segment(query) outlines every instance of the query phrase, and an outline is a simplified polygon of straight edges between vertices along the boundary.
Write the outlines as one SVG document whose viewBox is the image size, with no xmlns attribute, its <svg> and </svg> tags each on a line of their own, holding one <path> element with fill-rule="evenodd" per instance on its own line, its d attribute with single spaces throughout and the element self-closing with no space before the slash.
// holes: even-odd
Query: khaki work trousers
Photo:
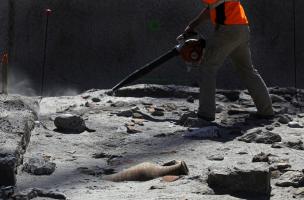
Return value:
<svg viewBox="0 0 304 200">
<path fill-rule="evenodd" d="M 200 94 L 198 114 L 203 117 L 213 119 L 215 118 L 215 99 L 216 79 L 217 71 L 223 64 L 226 58 L 230 57 L 234 66 L 242 81 L 247 88 L 257 108 L 259 114 L 264 115 L 273 115 L 273 110 L 271 100 L 265 83 L 252 63 L 251 54 L 249 46 L 249 37 L 250 33 L 248 25 L 219 25 L 216 29 L 213 35 L 207 43 L 204 60 L 200 69 Z"/>
</svg>

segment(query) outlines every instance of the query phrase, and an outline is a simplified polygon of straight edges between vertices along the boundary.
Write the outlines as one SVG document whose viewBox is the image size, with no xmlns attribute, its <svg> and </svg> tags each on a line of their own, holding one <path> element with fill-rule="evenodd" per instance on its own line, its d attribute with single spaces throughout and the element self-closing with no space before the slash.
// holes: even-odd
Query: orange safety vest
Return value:
<svg viewBox="0 0 304 200">
<path fill-rule="evenodd" d="M 231 25 L 238 24 L 248 24 L 248 21 L 244 10 L 240 2 L 240 0 L 202 0 L 203 4 L 205 4 L 208 8 L 210 12 L 210 16 L 211 20 L 214 24 Z"/>
</svg>

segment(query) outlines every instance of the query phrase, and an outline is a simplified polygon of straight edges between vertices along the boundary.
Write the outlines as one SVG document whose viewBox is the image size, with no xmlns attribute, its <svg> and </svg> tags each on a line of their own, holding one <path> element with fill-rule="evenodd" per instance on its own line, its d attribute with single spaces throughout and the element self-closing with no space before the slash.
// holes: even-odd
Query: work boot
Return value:
<svg viewBox="0 0 304 200">
<path fill-rule="evenodd" d="M 209 120 L 206 120 L 202 118 L 197 118 L 199 117 L 193 118 L 189 117 L 185 122 L 184 126 L 189 127 L 203 127 L 215 125 L 215 123 Z"/>
<path fill-rule="evenodd" d="M 209 117 L 207 117 L 203 116 L 198 113 L 197 116 L 198 118 L 206 121 L 211 122 L 215 120 L 214 116 L 213 118 Z"/>
</svg>

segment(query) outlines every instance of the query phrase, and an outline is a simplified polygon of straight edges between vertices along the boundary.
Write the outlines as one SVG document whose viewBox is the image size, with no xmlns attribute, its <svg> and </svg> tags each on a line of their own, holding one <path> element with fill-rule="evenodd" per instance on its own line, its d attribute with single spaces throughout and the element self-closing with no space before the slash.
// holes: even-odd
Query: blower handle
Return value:
<svg viewBox="0 0 304 200">
<path fill-rule="evenodd" d="M 178 36 L 176 40 L 180 43 L 181 43 L 186 40 L 192 37 L 200 35 L 196 32 L 194 31 L 192 31 L 190 32 L 182 33 L 182 34 Z"/>
</svg>

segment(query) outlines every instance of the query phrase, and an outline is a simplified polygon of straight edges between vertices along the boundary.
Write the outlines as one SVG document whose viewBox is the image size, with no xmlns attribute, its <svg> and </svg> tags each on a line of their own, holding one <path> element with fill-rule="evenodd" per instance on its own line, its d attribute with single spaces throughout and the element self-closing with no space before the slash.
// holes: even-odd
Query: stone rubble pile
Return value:
<svg viewBox="0 0 304 200">
<path fill-rule="evenodd" d="M 15 185 L 16 179 L 17 167 L 23 163 L 23 155 L 25 152 L 29 143 L 32 131 L 35 125 L 35 121 L 37 120 L 37 104 L 36 100 L 32 100 L 32 101 L 27 98 L 19 96 L 12 96 L 0 95 L 0 186 L 6 186 Z"/>
<path fill-rule="evenodd" d="M 199 95 L 198 88 L 152 85 L 139 85 L 123 88 L 117 92 L 115 97 L 104 95 L 82 94 L 83 106 L 72 105 L 62 112 L 55 115 L 54 122 L 56 134 L 92 132 L 86 125 L 91 116 L 108 114 L 123 131 L 118 134 L 112 133 L 111 138 L 123 137 L 118 144 L 101 144 L 108 150 L 112 148 L 120 151 L 121 145 L 133 145 L 134 140 L 139 146 L 143 142 L 154 151 L 154 142 L 159 141 L 176 139 L 185 146 L 200 139 L 202 143 L 221 142 L 223 151 L 216 153 L 208 153 L 199 155 L 206 160 L 199 166 L 189 165 L 191 174 L 192 169 L 208 169 L 208 173 L 200 176 L 200 183 L 213 190 L 214 194 L 226 194 L 241 198 L 269 198 L 272 194 L 272 187 L 278 188 L 289 187 L 298 189 L 294 193 L 294 198 L 300 198 L 304 196 L 304 172 L 298 169 L 293 160 L 288 158 L 287 153 L 283 150 L 304 151 L 303 137 L 304 125 L 304 115 L 294 97 L 295 91 L 291 89 L 275 88 L 270 89 L 271 97 L 276 115 L 271 119 L 258 119 L 250 116 L 257 110 L 247 91 L 231 90 L 217 90 L 216 121 L 212 122 L 197 118 L 197 99 Z M 30 133 L 34 126 L 34 122 L 37 118 L 34 110 L 20 99 L 5 99 L 1 95 L 0 102 L 0 134 L 0 185 L 14 185 L 16 181 L 15 176 L 17 169 L 23 162 L 23 155 L 29 142 Z M 188 168 L 184 162 L 178 162 L 164 166 L 148 163 L 137 165 L 115 174 L 116 168 L 129 160 L 123 156 L 128 152 L 118 153 L 110 153 L 106 152 L 94 154 L 92 158 L 104 160 L 108 167 L 78 167 L 77 171 L 83 175 L 102 177 L 106 180 L 115 181 L 145 181 L 161 177 L 165 183 L 183 181 L 181 177 L 188 174 Z M 22 170 L 32 175 L 53 175 L 57 165 L 46 158 L 31 156 L 23 165 Z M 63 194 L 48 192 L 37 189 L 31 189 L 23 193 L 15 194 L 14 199 L 31 199 L 37 197 L 42 197 L 62 199 L 66 198 Z M 165 122 L 169 127 L 178 126 L 182 131 L 163 132 L 160 130 L 154 131 L 151 138 L 145 134 L 148 129 L 157 128 L 157 122 Z M 231 149 L 225 146 L 237 144 L 243 148 L 235 152 L 234 156 L 247 156 L 244 161 L 230 162 L 233 156 L 228 153 Z M 184 146 L 182 150 L 163 150 L 159 155 L 176 154 L 183 151 L 195 151 L 195 148 L 188 149 Z M 163 170 L 169 169 L 183 169 L 181 173 L 157 173 Z M 250 146 L 260 150 L 254 154 L 250 153 Z M 136 100 L 123 99 L 119 97 L 136 97 Z M 140 141 L 133 139 L 142 136 L 146 137 Z M 173 97 L 184 99 L 177 101 L 172 101 Z M 72 138 L 80 135 L 64 135 Z M 304 96 L 303 91 L 299 91 L 299 96 Z M 80 106 L 83 113 L 77 112 Z M 290 131 L 293 137 L 286 136 Z M 130 171 L 135 175 L 131 178 Z M 151 99 L 155 97 L 164 99 Z"/>
</svg>

